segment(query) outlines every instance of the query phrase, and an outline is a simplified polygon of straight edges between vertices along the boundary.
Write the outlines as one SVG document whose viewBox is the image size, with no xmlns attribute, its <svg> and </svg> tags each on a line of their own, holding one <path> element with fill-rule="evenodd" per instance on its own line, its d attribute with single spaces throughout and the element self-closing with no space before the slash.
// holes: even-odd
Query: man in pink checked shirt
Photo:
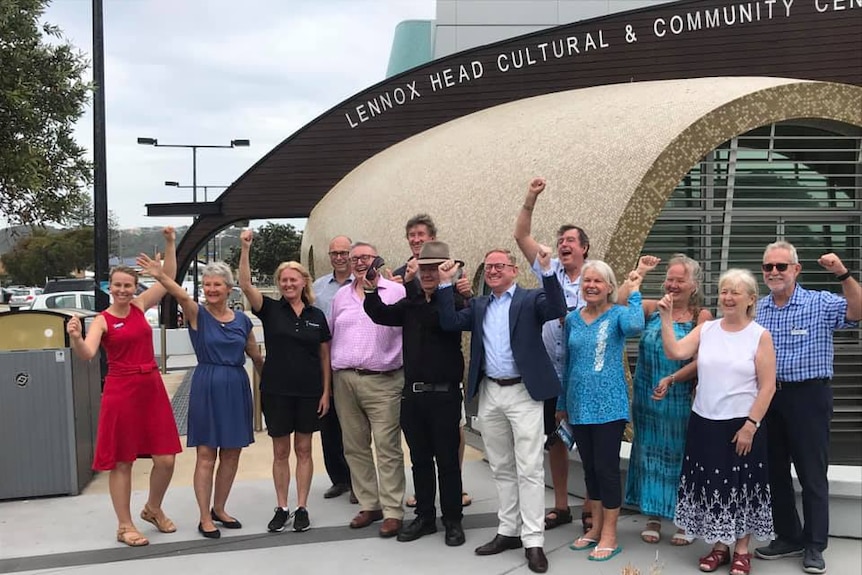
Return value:
<svg viewBox="0 0 862 575">
<path fill-rule="evenodd" d="M 335 399 L 341 424 L 345 458 L 350 469 L 353 488 L 361 510 L 350 523 L 351 528 L 366 527 L 375 521 L 384 520 L 379 532 L 383 538 L 396 536 L 402 527 L 405 478 L 399 419 L 403 384 L 402 355 L 402 329 L 374 324 L 363 309 L 364 298 L 363 279 L 377 253 L 373 245 L 357 241 L 351 246 L 350 259 L 354 282 L 340 289 L 333 300 L 330 325 L 332 333 L 331 358 Z M 380 277 L 377 291 L 385 304 L 393 304 L 406 296 L 403 285 Z M 376 466 L 371 447 L 372 438 L 377 456 Z"/>
</svg>

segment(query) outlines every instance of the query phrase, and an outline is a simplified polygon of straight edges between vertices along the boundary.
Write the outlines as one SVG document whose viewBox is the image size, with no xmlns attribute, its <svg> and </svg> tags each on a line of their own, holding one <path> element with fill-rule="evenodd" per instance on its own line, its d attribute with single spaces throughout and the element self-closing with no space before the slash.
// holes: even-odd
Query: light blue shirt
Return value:
<svg viewBox="0 0 862 575">
<path fill-rule="evenodd" d="M 810 291 L 797 284 L 788 302 L 782 308 L 776 305 L 771 294 L 760 299 L 757 306 L 755 321 L 769 331 L 773 339 L 776 355 L 777 380 L 783 382 L 797 382 L 809 379 L 831 379 L 833 375 L 834 350 L 833 335 L 835 330 L 857 327 L 858 323 L 846 320 L 848 305 L 845 298 L 828 291 Z"/>
<path fill-rule="evenodd" d="M 559 320 L 550 320 L 543 325 L 542 336 L 543 342 L 557 374 L 562 380 L 567 350 L 564 340 L 564 331 L 563 322 Z M 585 307 L 586 303 L 580 295 L 581 276 L 572 281 L 567 274 L 563 266 L 558 258 L 551 258 L 551 270 L 558 280 L 562 288 L 568 311 L 577 310 Z M 541 281 L 543 274 L 538 259 L 535 258 L 531 268 L 535 276 Z"/>
<path fill-rule="evenodd" d="M 483 343 L 485 354 L 485 375 L 497 379 L 515 378 L 520 376 L 511 347 L 509 319 L 509 313 L 516 286 L 514 284 L 499 297 L 493 294 L 490 295 L 483 323 Z"/>
<path fill-rule="evenodd" d="M 333 273 L 329 273 L 319 278 L 313 283 L 312 290 L 315 296 L 315 300 L 314 305 L 323 311 L 331 327 L 331 310 L 332 302 L 338 290 L 342 287 L 351 283 L 354 278 L 352 274 L 341 284 L 336 281 Z"/>
</svg>

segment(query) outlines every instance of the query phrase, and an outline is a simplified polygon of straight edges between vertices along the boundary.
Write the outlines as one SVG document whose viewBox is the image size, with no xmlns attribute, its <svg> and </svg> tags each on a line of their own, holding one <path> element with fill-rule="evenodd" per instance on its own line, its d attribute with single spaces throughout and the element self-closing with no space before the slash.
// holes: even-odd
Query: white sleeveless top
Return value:
<svg viewBox="0 0 862 575">
<path fill-rule="evenodd" d="M 755 362 L 755 357 L 761 335 L 766 329 L 753 321 L 739 332 L 727 332 L 722 327 L 720 319 L 705 322 L 702 327 L 697 359 L 698 382 L 692 410 L 702 417 L 713 420 L 724 420 L 748 416 L 758 392 Z"/>
</svg>

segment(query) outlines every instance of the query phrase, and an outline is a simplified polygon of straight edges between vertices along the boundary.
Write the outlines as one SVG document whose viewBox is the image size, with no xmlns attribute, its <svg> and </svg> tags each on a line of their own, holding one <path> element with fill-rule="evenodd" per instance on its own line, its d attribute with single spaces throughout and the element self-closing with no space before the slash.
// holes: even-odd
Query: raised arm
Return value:
<svg viewBox="0 0 862 575">
<path fill-rule="evenodd" d="M 542 282 L 544 290 L 544 294 L 537 299 L 536 312 L 542 322 L 560 318 L 566 316 L 566 303 L 562 288 L 556 275 L 552 273 L 550 263 L 550 248 L 540 245 L 536 255 L 539 261 L 542 277 Z"/>
<path fill-rule="evenodd" d="M 540 244 L 531 236 L 532 213 L 538 197 L 545 188 L 546 184 L 545 179 L 540 177 L 536 177 L 531 180 L 525 200 L 519 211 L 516 221 L 514 237 L 520 250 L 530 265 L 534 262 L 540 248 Z"/>
<path fill-rule="evenodd" d="M 137 265 L 142 269 L 143 273 L 153 278 L 166 289 L 167 293 L 176 299 L 182 309 L 185 320 L 193 329 L 197 329 L 197 325 L 198 305 L 191 296 L 185 289 L 174 281 L 173 276 L 167 273 L 162 265 L 157 261 L 150 258 L 145 254 L 141 254 L 136 261 Z"/>
<path fill-rule="evenodd" d="M 251 229 L 242 231 L 240 236 L 241 244 L 241 250 L 239 264 L 239 281 L 241 289 L 251 305 L 252 310 L 258 311 L 262 308 L 263 302 L 263 296 L 259 290 L 253 285 L 251 280 L 250 257 L 250 250 L 253 237 L 253 233 Z"/>
<path fill-rule="evenodd" d="M 659 301 L 658 305 L 661 321 L 661 331 L 663 346 L 666 355 L 669 359 L 682 360 L 692 358 L 697 352 L 699 345 L 701 329 L 703 324 L 698 325 L 688 334 L 681 339 L 677 340 L 673 329 L 672 320 L 672 314 L 673 300 L 671 295 L 667 294 Z"/>
<path fill-rule="evenodd" d="M 457 270 L 458 266 L 453 260 L 448 260 L 438 266 L 440 287 L 437 292 L 437 303 L 441 329 L 448 331 L 472 331 L 473 315 L 473 305 L 475 298 L 463 309 L 456 310 L 454 291 L 451 283 Z"/>
<path fill-rule="evenodd" d="M 170 277 L 174 277 L 177 271 L 176 248 L 175 242 L 176 238 L 175 228 L 168 226 L 163 229 L 163 234 L 165 238 L 165 243 L 164 260 L 162 266 L 163 272 Z M 167 292 L 164 286 L 158 281 L 133 300 L 132 304 L 139 307 L 143 310 L 147 310 L 160 302 Z M 159 254 L 155 254 L 155 259 L 159 260 Z"/>
<path fill-rule="evenodd" d="M 849 321 L 858 321 L 862 320 L 862 287 L 859 283 L 852 275 L 836 254 L 832 253 L 828 253 L 820 257 L 818 261 L 819 265 L 825 269 L 834 273 L 841 282 L 843 294 L 847 302 L 847 308 L 846 319 Z"/>
<path fill-rule="evenodd" d="M 642 281 L 650 271 L 652 271 L 662 261 L 658 257 L 650 255 L 644 255 L 639 258 L 638 265 L 635 271 L 640 277 Z M 628 298 L 631 288 L 626 281 L 619 288 L 617 294 L 617 301 L 623 305 L 627 305 Z M 657 304 L 657 300 L 642 300 L 644 316 L 647 317 L 656 309 Z"/>
<path fill-rule="evenodd" d="M 101 339 L 107 328 L 104 316 L 98 315 L 94 319 L 88 330 L 85 339 L 82 334 L 83 329 L 81 319 L 77 316 L 71 317 L 67 323 L 66 330 L 70 337 L 71 348 L 77 356 L 83 360 L 87 361 L 93 358 L 98 350 L 100 345 Z"/>
</svg>

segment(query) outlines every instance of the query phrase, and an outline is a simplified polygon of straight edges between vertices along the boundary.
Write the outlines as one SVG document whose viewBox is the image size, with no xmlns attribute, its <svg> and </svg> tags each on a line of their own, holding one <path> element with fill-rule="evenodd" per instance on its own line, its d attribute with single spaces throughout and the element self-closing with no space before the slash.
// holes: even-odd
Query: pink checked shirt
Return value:
<svg viewBox="0 0 862 575">
<path fill-rule="evenodd" d="M 361 369 L 377 371 L 391 371 L 402 367 L 402 328 L 377 325 L 365 313 L 362 300 L 358 296 L 353 285 L 347 285 L 338 290 L 332 302 L 330 325 L 332 332 L 331 355 L 331 365 L 333 370 L 346 369 Z M 405 288 L 399 283 L 380 278 L 378 282 L 378 292 L 383 302 L 390 305 L 406 297 Z"/>
</svg>

